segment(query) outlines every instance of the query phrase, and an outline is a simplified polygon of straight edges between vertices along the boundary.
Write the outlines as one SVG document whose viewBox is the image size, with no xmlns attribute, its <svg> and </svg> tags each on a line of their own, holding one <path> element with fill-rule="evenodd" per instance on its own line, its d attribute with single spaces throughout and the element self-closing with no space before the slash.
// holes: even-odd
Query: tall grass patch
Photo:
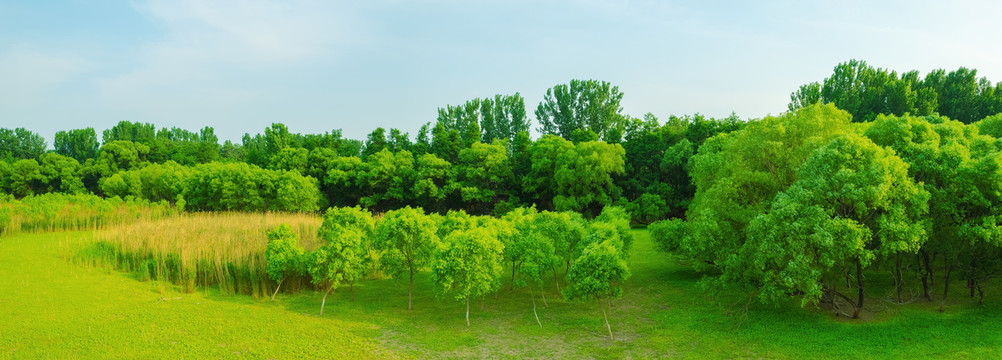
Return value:
<svg viewBox="0 0 1002 360">
<path fill-rule="evenodd" d="M 74 195 L 54 193 L 35 196 L 29 196 L 19 200 L 0 198 L 0 234 L 14 234 L 24 232 L 37 232 L 95 230 L 114 225 L 131 223 L 139 221 L 149 221 L 166 218 L 178 214 L 179 210 L 166 202 L 152 202 L 136 199 L 123 200 L 119 198 L 104 198 L 91 194 L 78 194 Z"/>
<path fill-rule="evenodd" d="M 264 296 L 277 285 L 267 277 L 264 254 L 267 242 L 265 231 L 286 223 L 299 235 L 301 245 L 309 251 L 318 247 L 317 231 L 322 219 L 312 214 L 280 213 L 229 213 L 195 213 L 111 227 L 96 232 L 97 242 L 80 251 L 78 258 L 86 262 L 110 265 L 120 270 L 131 272 L 140 280 L 157 280 L 170 282 L 191 293 L 200 287 L 218 286 L 222 293 Z M 308 283 L 308 279 L 288 279 L 283 286 L 284 291 L 297 291 Z"/>
</svg>

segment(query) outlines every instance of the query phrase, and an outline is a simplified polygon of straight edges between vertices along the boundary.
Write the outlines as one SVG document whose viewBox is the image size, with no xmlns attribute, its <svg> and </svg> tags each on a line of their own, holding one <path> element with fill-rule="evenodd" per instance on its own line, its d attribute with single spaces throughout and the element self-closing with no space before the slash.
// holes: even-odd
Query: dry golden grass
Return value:
<svg viewBox="0 0 1002 360">
<path fill-rule="evenodd" d="M 264 254 L 267 242 L 265 232 L 282 224 L 290 225 L 300 238 L 300 245 L 307 250 L 312 250 L 319 246 L 316 235 L 323 219 L 312 214 L 274 213 L 205 213 L 185 214 L 173 217 L 109 227 L 96 233 L 98 243 L 84 253 L 89 257 L 108 262 L 120 269 L 134 272 L 142 280 L 153 279 L 170 281 L 182 286 L 186 291 L 194 291 L 197 286 L 208 286 L 218 284 L 221 291 L 262 296 L 274 285 L 266 276 Z"/>
</svg>

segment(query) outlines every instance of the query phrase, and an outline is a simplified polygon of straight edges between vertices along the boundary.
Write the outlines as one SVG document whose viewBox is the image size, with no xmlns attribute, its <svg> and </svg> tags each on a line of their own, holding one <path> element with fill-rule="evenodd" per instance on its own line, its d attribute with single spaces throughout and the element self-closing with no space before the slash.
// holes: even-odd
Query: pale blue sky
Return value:
<svg viewBox="0 0 1002 360">
<path fill-rule="evenodd" d="M 968 66 L 994 82 L 1002 81 L 1002 3 L 993 1 L 746 1 L 280 1 L 109 0 L 15 1 L 0 0 L 0 127 L 24 127 L 40 133 L 50 143 L 57 130 L 92 127 L 100 131 L 123 119 L 193 129 L 212 125 L 222 140 L 238 140 L 244 132 L 257 133 L 272 122 L 284 122 L 293 132 L 315 133 L 342 127 L 347 137 L 361 138 L 377 126 L 399 128 L 413 135 L 421 124 L 435 120 L 436 108 L 473 98 L 521 92 L 531 115 L 548 87 L 576 78 L 610 81 L 624 91 L 624 111 L 638 117 L 649 111 L 659 117 L 695 113 L 724 117 L 733 111 L 745 119 L 784 112 L 790 93 L 803 83 L 823 80 L 837 63 L 857 57 L 875 66 L 903 71 Z"/>
</svg>

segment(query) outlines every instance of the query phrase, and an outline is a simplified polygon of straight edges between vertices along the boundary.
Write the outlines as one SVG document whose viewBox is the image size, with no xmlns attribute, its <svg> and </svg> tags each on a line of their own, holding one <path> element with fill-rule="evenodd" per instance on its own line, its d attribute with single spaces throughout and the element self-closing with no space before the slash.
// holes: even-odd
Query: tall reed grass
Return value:
<svg viewBox="0 0 1002 360">
<path fill-rule="evenodd" d="M 96 230 L 108 226 L 143 221 L 150 221 L 169 217 L 180 213 L 177 209 L 165 202 L 155 203 L 143 200 L 122 200 L 118 198 L 105 199 L 91 194 L 72 195 L 56 193 L 32 196 L 17 200 L 0 198 L 0 234 L 10 234 L 22 232 L 34 232 L 76 230 Z"/>
<path fill-rule="evenodd" d="M 190 293 L 201 287 L 218 286 L 221 292 L 265 296 L 275 285 L 266 275 L 264 254 L 267 242 L 265 232 L 281 224 L 289 224 L 300 237 L 300 244 L 308 251 L 320 246 L 316 235 L 323 219 L 313 214 L 274 213 L 230 213 L 193 213 L 111 227 L 98 231 L 95 235 L 97 242 L 81 252 L 78 260 L 111 265 L 121 270 L 132 272 L 141 280 L 160 280 L 172 282 Z M 296 290 L 309 282 L 304 279 L 291 279 L 283 283 L 283 289 Z"/>
</svg>

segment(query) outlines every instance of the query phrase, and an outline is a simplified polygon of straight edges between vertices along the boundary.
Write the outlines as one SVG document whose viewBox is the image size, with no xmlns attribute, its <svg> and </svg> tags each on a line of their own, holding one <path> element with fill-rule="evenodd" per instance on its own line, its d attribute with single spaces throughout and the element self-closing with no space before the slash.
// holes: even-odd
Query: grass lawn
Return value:
<svg viewBox="0 0 1002 360">
<path fill-rule="evenodd" d="M 187 294 L 164 282 L 138 282 L 131 275 L 68 261 L 75 250 L 94 240 L 90 232 L 34 234 L 0 238 L 0 358 L 100 358 L 107 357 L 130 358 L 384 358 L 403 357 L 426 358 L 894 358 L 994 358 L 1002 354 L 1002 294 L 993 286 L 983 307 L 965 296 L 962 281 L 953 284 L 956 291 L 942 314 L 935 305 L 920 300 L 905 306 L 892 305 L 882 300 L 890 295 L 880 273 L 871 274 L 870 308 L 875 310 L 866 321 L 845 320 L 813 307 L 801 308 L 797 299 L 777 308 L 753 303 L 745 318 L 743 310 L 748 298 L 739 293 L 707 294 L 697 286 L 701 275 L 655 251 L 645 230 L 635 230 L 637 239 L 630 260 L 632 276 L 609 314 L 615 341 L 609 340 L 598 305 L 592 302 L 566 302 L 558 297 L 551 278 L 546 285 L 547 309 L 536 292 L 536 305 L 542 328 L 535 321 L 529 289 L 502 290 L 498 298 L 491 296 L 471 303 L 471 327 L 466 327 L 464 302 L 434 297 L 430 276 L 423 274 L 416 279 L 414 309 L 408 312 L 406 281 L 370 280 L 357 285 L 355 303 L 345 287 L 329 297 L 324 317 L 317 317 L 322 293 L 279 294 L 275 302 L 238 295 L 224 295 L 213 289 Z"/>
</svg>

